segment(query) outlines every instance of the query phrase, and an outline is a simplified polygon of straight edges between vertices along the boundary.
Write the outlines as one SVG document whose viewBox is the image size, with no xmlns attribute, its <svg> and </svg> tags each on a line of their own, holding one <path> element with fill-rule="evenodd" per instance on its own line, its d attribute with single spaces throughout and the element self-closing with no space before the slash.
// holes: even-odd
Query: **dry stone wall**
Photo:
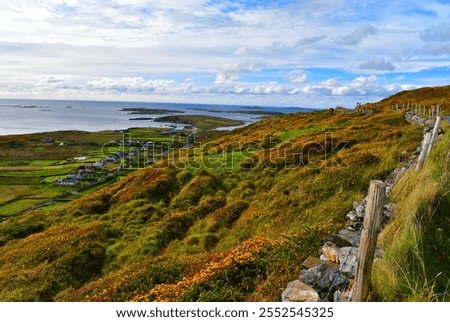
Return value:
<svg viewBox="0 0 450 322">
<path fill-rule="evenodd" d="M 367 195 L 362 201 L 353 201 L 353 209 L 345 215 L 348 220 L 346 228 L 341 230 L 336 234 L 326 237 L 324 244 L 320 252 L 320 258 L 308 257 L 303 263 L 299 278 L 289 283 L 287 287 L 282 294 L 282 301 L 290 302 L 317 301 L 347 301 L 351 299 L 351 287 L 357 268 L 357 260 L 358 250 L 363 221 L 367 204 Z M 423 149 L 423 141 L 421 146 L 416 149 L 407 162 L 390 173 L 384 182 L 386 191 L 386 200 L 383 207 L 382 227 L 391 219 L 395 218 L 394 204 L 388 200 L 393 188 L 402 177 L 414 168 Z M 405 114 L 406 121 L 424 128 L 424 141 L 427 133 L 431 132 L 435 126 L 434 121 L 428 120 L 408 110 Z M 442 135 L 442 129 L 438 128 L 438 134 Z M 382 251 L 378 248 L 375 257 Z"/>
</svg>

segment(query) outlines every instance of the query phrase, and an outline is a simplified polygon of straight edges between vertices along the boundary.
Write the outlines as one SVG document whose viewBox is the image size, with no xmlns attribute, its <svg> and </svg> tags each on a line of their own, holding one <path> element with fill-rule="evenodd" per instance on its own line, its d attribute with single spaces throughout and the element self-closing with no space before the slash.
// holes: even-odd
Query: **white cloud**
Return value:
<svg viewBox="0 0 450 322">
<path fill-rule="evenodd" d="M 220 102 L 220 94 L 226 93 L 249 99 L 262 96 L 269 103 L 283 104 L 290 97 L 298 97 L 300 102 L 310 94 L 319 102 L 321 97 L 350 99 L 352 95 L 380 95 L 393 92 L 385 87 L 398 82 L 390 72 L 403 73 L 422 71 L 450 66 L 450 7 L 437 0 L 422 1 L 412 0 L 406 6 L 398 1 L 383 2 L 335 0 L 331 6 L 328 0 L 260 1 L 257 6 L 251 2 L 193 0 L 114 0 L 108 1 L 86 0 L 16 0 L 0 2 L 0 94 L 7 91 L 27 95 L 31 92 L 44 96 L 76 94 L 80 96 L 121 97 L 128 94 L 127 99 L 150 98 L 171 94 L 165 99 L 207 100 L 210 93 L 212 99 Z M 355 81 L 362 69 L 378 75 L 377 79 Z M 405 84 L 420 84 L 424 81 L 407 77 L 400 81 Z M 443 77 L 438 78 L 430 76 L 426 83 L 442 82 Z M 330 75 L 322 75 L 321 70 L 329 71 Z M 389 88 L 402 88 L 400 84 Z"/>
<path fill-rule="evenodd" d="M 310 37 L 303 38 L 295 43 L 298 46 L 305 46 L 314 44 L 326 39 L 327 37 L 327 35 L 322 35 L 318 36 Z"/>
<path fill-rule="evenodd" d="M 371 75 L 369 76 L 360 76 L 347 83 L 341 82 L 335 79 L 329 79 L 317 85 L 308 85 L 303 88 L 303 92 L 307 94 L 316 94 L 336 96 L 346 96 L 359 97 L 364 96 L 369 98 L 372 97 L 385 97 L 399 91 L 413 88 L 413 85 L 405 85 L 394 83 L 382 84 L 376 75 Z"/>
<path fill-rule="evenodd" d="M 248 53 L 248 51 L 247 47 L 243 46 L 241 47 L 240 47 L 233 53 L 236 55 L 244 55 Z"/>
<path fill-rule="evenodd" d="M 364 69 L 370 70 L 385 71 L 391 71 L 395 70 L 395 66 L 390 62 L 384 59 L 376 58 L 368 61 L 358 66 L 359 68 Z"/>
<path fill-rule="evenodd" d="M 450 41 L 450 24 L 446 23 L 443 23 L 438 25 L 431 28 L 425 30 L 421 35 L 421 37 L 424 41 L 429 42 L 434 42 L 432 41 L 441 42 L 446 42 Z"/>
<path fill-rule="evenodd" d="M 306 72 L 302 70 L 295 70 L 291 72 L 288 78 L 288 80 L 292 83 L 304 83 L 308 81 L 308 76 Z"/>
<path fill-rule="evenodd" d="M 264 67 L 264 64 L 247 64 L 235 63 L 233 64 L 226 64 L 220 68 L 217 72 L 215 83 L 216 85 L 225 84 L 230 84 L 233 82 L 238 80 L 241 73 L 251 73 L 256 72 L 260 70 Z"/>
<path fill-rule="evenodd" d="M 354 46 L 359 44 L 365 40 L 368 37 L 375 34 L 376 32 L 376 28 L 369 24 L 365 24 L 365 25 L 360 26 L 353 31 L 353 32 L 346 36 L 342 38 L 338 41 L 338 44 L 343 45 L 350 46 Z"/>
<path fill-rule="evenodd" d="M 128 77 L 117 79 L 106 77 L 101 79 L 88 82 L 87 84 L 90 90 L 94 90 L 95 91 L 99 90 L 103 91 L 122 92 L 146 93 L 157 92 L 165 92 L 171 88 L 175 83 L 173 80 L 158 79 L 154 79 L 146 80 L 141 77 Z"/>
<path fill-rule="evenodd" d="M 438 56 L 450 56 L 450 44 L 440 43 L 431 43 L 433 44 L 429 44 L 422 49 L 422 52 L 427 52 L 431 54 L 431 55 L 435 57 Z"/>
<path fill-rule="evenodd" d="M 48 76 L 40 80 L 40 83 L 43 84 L 55 84 L 62 83 L 66 80 L 65 77 L 61 76 Z"/>
</svg>

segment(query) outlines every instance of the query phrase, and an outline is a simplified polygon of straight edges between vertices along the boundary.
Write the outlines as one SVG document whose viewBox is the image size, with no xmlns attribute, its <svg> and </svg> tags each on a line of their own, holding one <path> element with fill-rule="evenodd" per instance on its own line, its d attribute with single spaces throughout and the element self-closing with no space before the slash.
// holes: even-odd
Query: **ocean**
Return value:
<svg viewBox="0 0 450 322">
<path fill-rule="evenodd" d="M 36 133 L 63 130 L 97 131 L 104 130 L 120 130 L 132 127 L 161 127 L 174 126 L 173 124 L 154 122 L 152 119 L 157 117 L 176 114 L 187 115 L 208 115 L 240 120 L 247 124 L 253 123 L 266 116 L 276 113 L 286 113 L 308 112 L 314 110 L 309 108 L 289 107 L 230 105 L 200 104 L 172 103 L 130 102 L 108 101 L 55 100 L 4 99 L 0 99 L 0 135 Z"/>
</svg>

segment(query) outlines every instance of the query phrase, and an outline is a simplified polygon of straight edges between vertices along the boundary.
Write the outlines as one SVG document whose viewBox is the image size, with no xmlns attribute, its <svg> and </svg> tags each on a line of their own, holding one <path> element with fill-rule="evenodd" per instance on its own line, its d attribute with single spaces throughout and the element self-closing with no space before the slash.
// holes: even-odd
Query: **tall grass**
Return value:
<svg viewBox="0 0 450 322">
<path fill-rule="evenodd" d="M 393 192 L 393 196 L 397 204 L 396 208 L 397 218 L 388 225 L 380 236 L 381 247 L 385 250 L 380 260 L 376 261 L 372 278 L 373 286 L 372 300 L 401 301 L 450 301 L 450 241 L 448 237 L 450 233 L 450 221 L 448 216 L 450 208 L 449 166 L 450 158 L 450 130 L 448 124 L 444 128 L 446 134 L 438 143 L 422 169 L 405 176 L 397 185 Z"/>
</svg>

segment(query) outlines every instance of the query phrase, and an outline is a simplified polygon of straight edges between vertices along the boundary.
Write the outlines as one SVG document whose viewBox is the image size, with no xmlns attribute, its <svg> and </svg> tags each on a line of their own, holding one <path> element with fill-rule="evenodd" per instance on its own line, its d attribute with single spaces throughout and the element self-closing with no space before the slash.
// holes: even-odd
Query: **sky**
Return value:
<svg viewBox="0 0 450 322">
<path fill-rule="evenodd" d="M 0 0 L 0 98 L 79 99 L 232 104 L 313 107 L 320 108 L 340 106 L 353 107 L 358 103 L 373 102 L 403 90 L 450 84 L 450 0 L 371 1 L 357 0 L 231 0 L 225 1 L 209 0 Z"/>
</svg>

